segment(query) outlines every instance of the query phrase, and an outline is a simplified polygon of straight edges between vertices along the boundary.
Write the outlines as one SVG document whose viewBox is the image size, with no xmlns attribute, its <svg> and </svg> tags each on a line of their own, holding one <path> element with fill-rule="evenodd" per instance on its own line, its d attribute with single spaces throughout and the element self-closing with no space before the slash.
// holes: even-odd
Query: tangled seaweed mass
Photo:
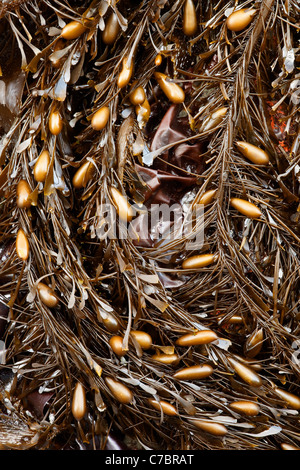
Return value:
<svg viewBox="0 0 300 470">
<path fill-rule="evenodd" d="M 233 0 L 82 0 L 1 0 L 0 157 L 1 318 L 0 323 L 0 449 L 109 449 L 119 439 L 123 448 L 157 450 L 283 450 L 300 448 L 299 418 L 300 310 L 299 298 L 300 132 L 299 108 L 300 98 L 300 8 L 298 0 L 247 0 L 238 4 Z"/>
</svg>

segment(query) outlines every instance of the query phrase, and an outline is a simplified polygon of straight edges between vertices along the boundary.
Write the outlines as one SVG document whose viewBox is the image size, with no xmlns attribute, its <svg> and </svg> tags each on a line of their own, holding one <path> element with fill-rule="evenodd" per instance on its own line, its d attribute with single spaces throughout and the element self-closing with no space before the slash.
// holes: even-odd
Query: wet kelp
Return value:
<svg viewBox="0 0 300 470">
<path fill-rule="evenodd" d="M 246 1 L 237 5 L 234 1 L 159 0 L 143 1 L 17 1 L 0 3 L 1 74 L 0 221 L 1 253 L 1 372 L 0 442 L 2 449 L 101 449 L 128 445 L 134 448 L 179 450 L 248 449 L 276 450 L 299 448 L 299 238 L 299 85 L 300 9 L 297 0 Z M 149 216 L 157 205 L 177 208 L 172 220 L 149 224 Z M 108 207 L 115 207 L 115 237 L 106 228 Z M 202 208 L 201 217 L 192 216 L 190 232 L 182 230 L 196 205 Z M 202 243 L 191 249 L 188 242 L 201 233 Z M 174 237 L 163 237 L 167 227 Z"/>
</svg>

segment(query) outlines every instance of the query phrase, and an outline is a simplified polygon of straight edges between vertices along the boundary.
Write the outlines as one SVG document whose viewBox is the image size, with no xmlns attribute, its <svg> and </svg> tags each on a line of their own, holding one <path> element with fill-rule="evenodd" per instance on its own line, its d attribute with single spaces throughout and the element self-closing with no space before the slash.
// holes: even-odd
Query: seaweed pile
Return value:
<svg viewBox="0 0 300 470">
<path fill-rule="evenodd" d="M 0 449 L 106 449 L 116 437 L 132 449 L 188 450 L 279 450 L 300 448 L 299 418 L 300 402 L 299 360 L 300 164 L 300 72 L 300 9 L 298 0 L 247 0 L 238 4 L 233 0 L 119 0 L 1 0 L 0 5 L 0 127 L 0 238 L 1 242 L 0 287 L 1 312 L 0 335 Z M 149 224 L 149 217 L 157 207 L 174 208 L 173 218 Z M 113 207 L 116 215 L 108 229 L 108 210 Z M 203 211 L 194 216 L 196 206 Z"/>
</svg>

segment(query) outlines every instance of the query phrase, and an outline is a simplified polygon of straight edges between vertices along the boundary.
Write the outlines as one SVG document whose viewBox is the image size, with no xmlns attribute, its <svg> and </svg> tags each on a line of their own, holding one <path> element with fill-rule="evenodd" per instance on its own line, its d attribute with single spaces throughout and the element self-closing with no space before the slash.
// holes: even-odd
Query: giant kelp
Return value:
<svg viewBox="0 0 300 470">
<path fill-rule="evenodd" d="M 134 448 L 179 450 L 256 449 L 268 450 L 299 446 L 299 218 L 299 46 L 300 10 L 297 0 L 246 1 L 237 5 L 232 1 L 73 1 L 22 0 L 1 3 L 0 153 L 1 321 L 1 381 L 0 440 L 2 449 L 101 449 L 108 445 L 115 431 Z M 177 208 L 173 219 L 168 221 L 174 237 L 164 238 L 165 221 L 159 219 L 150 227 L 148 216 L 158 204 Z M 233 30 L 226 18 L 238 10 L 256 10 L 241 30 Z M 105 230 L 109 204 L 117 208 L 114 237 Z M 191 250 L 189 241 L 202 233 L 202 245 Z M 261 164 L 257 161 L 258 147 L 268 158 Z M 138 88 L 145 101 L 134 100 L 132 92 Z M 193 209 L 199 204 L 205 213 L 195 218 Z M 193 223 L 188 234 L 183 230 L 190 215 Z M 98 110 L 106 110 L 99 121 L 92 120 Z M 131 222 L 129 236 L 124 223 Z"/>
</svg>

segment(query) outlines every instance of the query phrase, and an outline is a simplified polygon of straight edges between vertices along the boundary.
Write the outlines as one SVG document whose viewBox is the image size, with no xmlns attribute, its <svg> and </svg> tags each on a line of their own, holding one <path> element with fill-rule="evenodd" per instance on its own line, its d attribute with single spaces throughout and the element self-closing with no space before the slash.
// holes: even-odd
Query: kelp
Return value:
<svg viewBox="0 0 300 470">
<path fill-rule="evenodd" d="M 1 76 L 0 81 L 0 302 L 0 449 L 108 449 L 114 445 L 136 449 L 189 450 L 279 450 L 291 446 L 299 449 L 299 258 L 299 155 L 299 6 L 296 0 L 247 1 L 193 1 L 198 27 L 190 34 L 185 26 L 185 0 L 105 1 L 26 0 L 2 3 L 0 11 Z M 227 28 L 227 19 L 235 9 L 256 9 L 250 23 L 239 32 Z M 218 338 L 206 344 L 184 346 L 177 343 L 178 337 L 201 330 L 211 330 Z M 244 157 L 236 142 L 247 142 L 266 151 L 269 161 L 261 166 Z M 43 150 L 50 154 L 45 179 L 36 182 L 33 169 Z M 213 263 L 197 268 L 185 268 L 183 262 L 191 256 L 213 253 Z M 22 229 L 29 243 L 29 257 L 21 260 L 15 245 L 18 229 Z M 17 206 L 17 186 L 22 179 L 29 184 L 29 208 Z M 74 20 L 86 26 L 75 39 L 60 36 L 64 26 Z M 233 198 L 252 203 L 260 210 L 258 217 L 240 212 L 232 203 Z M 106 124 L 98 130 L 91 125 L 94 113 L 105 106 L 110 110 Z M 134 87 L 143 87 L 146 98 L 143 112 L 129 100 Z M 78 409 L 86 410 L 84 416 L 72 413 L 73 393 L 79 382 L 83 391 Z M 257 404 L 255 415 L 239 411 L 230 404 L 240 401 Z M 53 111 L 59 112 L 63 129 L 56 135 L 48 125 Z M 144 331 L 152 337 L 152 346 L 146 350 L 131 331 Z M 109 344 L 113 335 L 121 336 L 124 354 L 118 357 Z M 88 161 L 91 165 L 81 184 L 74 184 L 74 175 Z M 174 103 L 167 87 L 177 84 L 185 98 Z M 175 208 L 171 219 L 156 217 L 156 207 Z M 121 220 L 126 202 L 131 204 L 130 231 Z M 115 29 L 111 43 L 103 33 L 113 14 Z M 41 294 L 41 282 L 57 300 L 51 305 Z M 195 365 L 211 372 L 202 378 L 189 375 Z M 198 216 L 193 212 L 208 190 L 212 193 Z M 107 211 L 114 207 L 113 234 L 107 230 Z M 125 63 L 129 75 L 121 85 L 118 79 Z M 166 84 L 162 87 L 155 72 L 166 75 Z M 177 372 L 187 368 L 186 380 L 179 380 Z M 199 235 L 201 244 L 189 246 Z"/>
</svg>

